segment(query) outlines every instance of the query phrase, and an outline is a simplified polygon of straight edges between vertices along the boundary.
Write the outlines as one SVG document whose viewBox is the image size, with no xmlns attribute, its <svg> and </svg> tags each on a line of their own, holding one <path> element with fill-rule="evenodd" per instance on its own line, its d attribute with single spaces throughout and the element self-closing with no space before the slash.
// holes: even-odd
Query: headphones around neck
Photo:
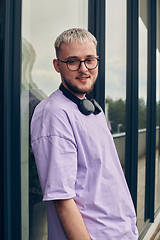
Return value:
<svg viewBox="0 0 160 240">
<path fill-rule="evenodd" d="M 67 98 L 68 98 L 72 101 L 77 104 L 78 108 L 82 114 L 86 115 L 90 115 L 92 113 L 96 115 L 100 113 L 101 112 L 101 108 L 99 104 L 97 103 L 95 99 L 91 99 L 93 98 L 88 94 L 86 94 L 86 99 L 80 99 L 78 98 L 74 95 L 61 84 L 59 88 Z"/>
</svg>

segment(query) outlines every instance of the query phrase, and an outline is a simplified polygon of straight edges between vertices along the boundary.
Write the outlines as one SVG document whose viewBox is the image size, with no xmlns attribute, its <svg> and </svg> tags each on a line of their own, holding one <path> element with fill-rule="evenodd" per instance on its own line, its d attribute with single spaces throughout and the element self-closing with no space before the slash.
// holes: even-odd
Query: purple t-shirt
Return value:
<svg viewBox="0 0 160 240">
<path fill-rule="evenodd" d="M 136 225 L 136 216 L 131 198 L 124 176 L 116 151 L 112 136 L 108 129 L 103 111 L 97 115 L 92 114 L 88 116 L 83 115 L 78 109 L 77 105 L 63 95 L 61 91 L 57 90 L 49 97 L 43 100 L 36 108 L 32 119 L 31 130 L 31 141 L 43 194 L 43 201 L 47 201 L 48 231 L 48 236 L 49 240 L 67 240 L 62 228 L 55 210 L 54 204 L 52 200 L 59 199 L 65 199 L 74 198 L 83 218 L 90 235 L 93 240 L 134 240 L 138 239 L 138 233 Z"/>
</svg>

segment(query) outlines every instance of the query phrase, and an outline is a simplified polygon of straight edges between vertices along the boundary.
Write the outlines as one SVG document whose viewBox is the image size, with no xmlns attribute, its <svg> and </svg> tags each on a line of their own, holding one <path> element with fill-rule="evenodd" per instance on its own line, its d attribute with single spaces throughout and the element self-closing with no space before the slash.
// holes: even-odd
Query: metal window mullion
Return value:
<svg viewBox="0 0 160 240">
<path fill-rule="evenodd" d="M 138 157 L 138 33 L 139 25 L 138 27 L 139 9 L 139 1 L 137 0 L 131 1 L 133 0 L 127 0 L 127 66 L 126 89 L 126 132 L 125 155 L 125 174 L 126 178 L 132 197 L 135 208 L 137 210 L 137 179 Z"/>
<path fill-rule="evenodd" d="M 3 168 L 3 189 L 4 219 L 4 240 L 11 240 L 15 238 L 19 240 L 21 239 L 21 178 L 20 151 L 20 97 L 21 75 L 21 0 L 13 1 L 9 0 L 5 2 L 5 17 L 4 40 L 4 75 L 3 84 L 4 88 L 3 107 L 3 119 L 2 123 L 3 127 L 3 135 L 1 136 L 3 140 L 3 150 L 2 154 Z"/>
<path fill-rule="evenodd" d="M 102 107 L 104 111 L 105 107 L 105 0 L 98 1 L 94 0 L 88 0 L 88 29 L 97 39 L 98 43 L 97 48 L 97 52 L 100 57 L 99 70 L 99 74 L 93 91 L 92 94 L 96 99 Z"/>
<path fill-rule="evenodd" d="M 156 0 L 148 0 L 147 2 L 148 16 L 148 63 L 147 70 L 148 68 L 147 81 L 147 122 L 146 145 L 146 182 L 145 203 L 145 220 L 150 219 L 151 222 L 155 221 L 154 220 L 154 210 L 155 188 L 155 160 L 156 138 Z"/>
</svg>

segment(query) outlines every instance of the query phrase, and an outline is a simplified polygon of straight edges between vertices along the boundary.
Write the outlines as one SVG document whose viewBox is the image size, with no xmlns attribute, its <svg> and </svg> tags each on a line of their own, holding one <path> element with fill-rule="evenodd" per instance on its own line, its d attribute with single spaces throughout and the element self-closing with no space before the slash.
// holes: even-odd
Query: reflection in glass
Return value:
<svg viewBox="0 0 160 240">
<path fill-rule="evenodd" d="M 105 82 L 105 99 L 106 97 L 105 113 L 108 125 L 114 137 L 115 144 L 118 152 L 122 167 L 124 168 L 125 162 L 125 122 L 126 88 L 126 0 L 106 0 L 106 66 L 105 73 L 106 71 Z"/>
<path fill-rule="evenodd" d="M 35 230 L 36 236 L 41 228 L 41 234 L 47 236 L 46 219 L 46 213 L 45 204 L 41 203 L 42 197 L 41 190 L 37 173 L 37 171 L 32 150 L 30 143 L 29 130 L 30 123 L 31 119 L 34 109 L 39 102 L 46 96 L 37 86 L 33 81 L 31 72 L 35 62 L 36 56 L 35 51 L 33 47 L 26 39 L 22 39 L 22 79 L 21 90 L 22 88 L 21 95 L 21 119 L 22 129 L 21 133 L 22 157 L 22 199 L 29 199 L 29 203 L 27 202 L 25 206 L 23 203 L 22 212 L 22 218 L 25 224 L 23 228 L 23 238 L 24 240 L 28 234 L 30 239 L 35 239 L 32 237 Z M 29 185 L 25 186 L 26 182 L 26 178 L 28 179 Z M 26 226 L 26 220 L 27 222 L 27 229 Z M 27 208 L 29 204 L 29 210 Z M 27 195 L 29 191 L 29 196 Z M 27 215 L 29 211 L 29 216 Z"/>
<path fill-rule="evenodd" d="M 147 89 L 147 19 L 147 13 L 146 9 L 147 5 L 147 0 L 143 1 L 140 0 L 139 7 L 140 10 L 139 15 L 139 124 L 138 145 L 138 173 L 137 206 L 137 222 L 139 233 L 143 229 L 145 222 L 144 218 L 145 200 L 145 180 L 146 158 L 146 111 Z"/>
<path fill-rule="evenodd" d="M 63 30 L 74 27 L 79 27 L 87 29 L 88 21 L 88 1 L 84 0 L 73 0 L 67 1 L 61 0 L 57 1 L 53 0 L 47 0 L 47 2 L 35 0 L 23 0 L 22 4 L 22 80 L 21 87 L 22 85 L 21 98 L 21 147 L 22 157 L 21 155 L 22 162 L 21 167 L 22 177 L 21 181 L 22 197 L 22 240 L 47 240 L 47 229 L 46 206 L 44 202 L 42 202 L 42 195 L 32 149 L 30 145 L 30 140 L 29 131 L 32 115 L 37 104 L 44 98 L 50 95 L 53 91 L 57 89 L 60 83 L 60 75 L 54 71 L 52 61 L 55 57 L 55 54 L 53 44 L 56 38 Z"/>
</svg>

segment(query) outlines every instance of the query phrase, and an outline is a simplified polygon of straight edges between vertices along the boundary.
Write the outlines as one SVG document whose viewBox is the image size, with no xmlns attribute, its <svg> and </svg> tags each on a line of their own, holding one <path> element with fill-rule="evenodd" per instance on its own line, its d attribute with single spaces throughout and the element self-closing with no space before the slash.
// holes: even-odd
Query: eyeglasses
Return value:
<svg viewBox="0 0 160 240">
<path fill-rule="evenodd" d="M 92 70 L 94 69 L 98 66 L 99 58 L 100 57 L 92 57 L 88 58 L 84 60 L 80 61 L 82 60 L 76 59 L 70 59 L 66 61 L 63 61 L 59 59 L 57 60 L 63 63 L 66 63 L 69 70 L 72 71 L 78 71 L 76 70 L 80 69 L 82 61 L 83 63 L 84 61 L 85 66 L 88 70 Z"/>
</svg>

